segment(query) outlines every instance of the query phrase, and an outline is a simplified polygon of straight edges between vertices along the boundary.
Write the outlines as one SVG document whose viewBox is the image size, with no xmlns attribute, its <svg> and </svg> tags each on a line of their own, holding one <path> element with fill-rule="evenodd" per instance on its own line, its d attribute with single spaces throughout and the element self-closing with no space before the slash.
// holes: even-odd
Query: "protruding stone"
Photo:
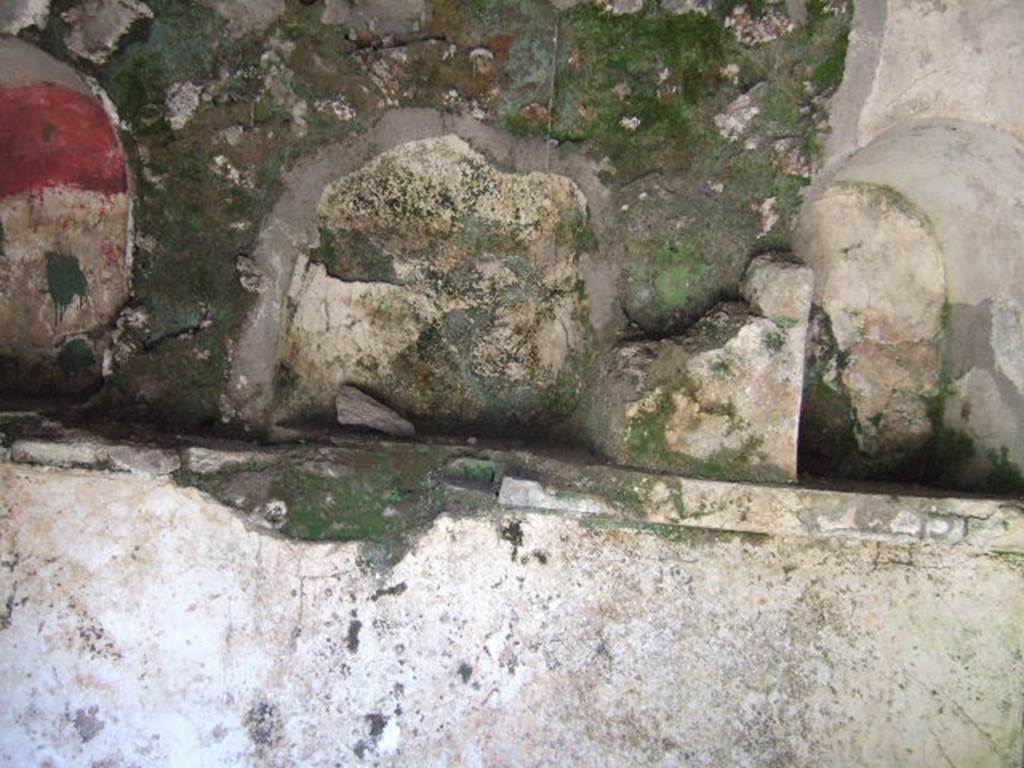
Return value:
<svg viewBox="0 0 1024 768">
<path fill-rule="evenodd" d="M 806 324 L 811 303 L 815 275 L 809 267 L 780 254 L 758 256 L 749 265 L 741 289 L 741 294 L 755 312 L 780 324 L 792 327 L 801 324 Z"/>
<path fill-rule="evenodd" d="M 197 446 L 193 446 L 185 449 L 183 454 L 185 467 L 188 471 L 198 474 L 211 474 L 229 470 L 244 468 L 255 468 L 267 466 L 277 460 L 276 454 L 252 450 L 245 451 L 207 448 Z"/>
<path fill-rule="evenodd" d="M 610 514 L 615 511 L 604 499 L 545 487 L 540 482 L 512 477 L 503 477 L 498 498 L 499 505 L 510 508 L 555 511 L 579 514 Z"/>
<path fill-rule="evenodd" d="M 988 484 L 988 473 L 995 469 L 999 486 L 1024 464 L 1024 367 L 1020 365 L 1024 322 L 1024 231 L 1018 212 L 1024 205 L 1024 145 L 1008 133 L 987 126 L 950 120 L 917 121 L 890 130 L 853 156 L 805 206 L 796 229 L 793 248 L 816 272 L 815 302 L 827 318 L 832 334 L 817 334 L 812 354 L 819 360 L 836 361 L 829 388 L 809 388 L 808 412 L 821 413 L 834 393 L 847 400 L 858 453 L 832 459 L 907 458 L 925 472 L 911 454 L 932 438 L 952 437 L 935 427 L 951 428 L 965 437 L 949 462 L 934 468 L 945 483 Z M 827 442 L 832 422 L 808 419 L 808 440 Z"/>
<path fill-rule="evenodd" d="M 42 30 L 46 25 L 49 12 L 50 0 L 5 0 L 0 6 L 0 33 L 16 35 L 23 30 L 33 26 Z"/>
<path fill-rule="evenodd" d="M 414 426 L 391 409 L 354 387 L 345 385 L 339 393 L 335 401 L 337 420 L 340 425 L 348 427 L 360 427 L 369 428 L 388 435 L 403 437 L 412 437 L 415 433 Z"/>
<path fill-rule="evenodd" d="M 816 271 L 815 300 L 828 316 L 837 347 L 848 359 L 840 375 L 856 413 L 862 449 L 871 452 L 921 442 L 931 430 L 925 399 L 936 391 L 945 290 L 942 253 L 929 220 L 904 197 L 891 188 L 860 183 L 836 183 L 802 215 L 798 249 Z"/>
<path fill-rule="evenodd" d="M 152 9 L 138 0 L 81 0 L 78 4 L 63 14 L 63 20 L 70 26 L 64 41 L 69 50 L 77 56 L 97 64 L 103 64 L 117 48 L 121 40 L 136 23 L 153 17 Z"/>
<path fill-rule="evenodd" d="M 281 405 L 280 419 L 321 414 L 331 407 L 325 396 L 346 383 L 387 395 L 388 401 L 411 419 L 447 426 L 516 420 L 520 424 L 561 418 L 583 384 L 580 370 L 588 332 L 580 245 L 589 225 L 586 199 L 571 178 L 547 173 L 520 174 L 500 171 L 461 137 L 449 135 L 401 144 L 327 185 L 318 205 L 319 242 L 295 270 L 289 298 L 295 308 L 285 328 L 280 360 L 290 373 L 291 399 Z M 515 402 L 515 417 L 502 403 Z"/>
<path fill-rule="evenodd" d="M 193 116 L 198 108 L 202 91 L 200 87 L 189 81 L 172 84 L 167 91 L 165 101 L 168 112 L 168 122 L 173 130 L 180 130 L 186 126 Z"/>
<path fill-rule="evenodd" d="M 619 463 L 734 479 L 794 480 L 796 476 L 797 442 L 803 382 L 803 364 L 812 282 L 810 269 L 780 256 L 759 256 L 750 266 L 741 290 L 761 317 L 739 304 L 721 305 L 695 325 L 685 337 L 627 344 L 618 348 L 595 407 L 603 417 L 595 442 Z"/>
<path fill-rule="evenodd" d="M 729 104 L 724 113 L 717 115 L 714 119 L 715 124 L 722 136 L 730 141 L 737 141 L 746 131 L 755 117 L 760 114 L 760 103 L 766 89 L 763 84 L 759 84 L 737 97 Z"/>
<path fill-rule="evenodd" d="M 107 469 L 154 477 L 172 474 L 181 466 L 176 453 L 169 450 L 141 446 L 117 444 L 113 445 L 91 439 L 62 441 L 25 439 L 16 441 L 11 448 L 11 462 L 66 468 Z"/>
</svg>

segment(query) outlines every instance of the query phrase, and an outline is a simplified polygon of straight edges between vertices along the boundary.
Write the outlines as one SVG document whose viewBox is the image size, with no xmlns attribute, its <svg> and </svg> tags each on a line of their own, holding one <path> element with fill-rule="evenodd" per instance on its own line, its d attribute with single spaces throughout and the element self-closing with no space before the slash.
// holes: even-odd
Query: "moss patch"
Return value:
<svg viewBox="0 0 1024 768">
<path fill-rule="evenodd" d="M 714 255 L 694 243 L 678 239 L 669 239 L 662 243 L 650 258 L 635 265 L 628 271 L 624 306 L 631 321 L 643 328 L 671 328 L 685 323 L 708 306 L 718 291 L 719 275 L 714 266 Z"/>
<path fill-rule="evenodd" d="M 654 407 L 630 421 L 624 440 L 624 451 L 627 463 L 638 466 L 659 469 L 693 477 L 739 481 L 788 482 L 789 478 L 786 473 L 759 460 L 757 452 L 761 442 L 755 438 L 748 439 L 740 450 L 720 449 L 705 460 L 672 450 L 666 439 L 666 428 L 675 411 L 671 393 L 663 392 L 658 398 Z M 735 418 L 731 406 L 725 412 L 731 418 Z"/>
<path fill-rule="evenodd" d="M 818 89 L 825 92 L 836 90 L 841 82 L 844 74 L 851 23 L 848 17 L 843 20 L 842 25 L 832 41 L 826 57 L 814 69 L 811 80 Z"/>
<path fill-rule="evenodd" d="M 90 345 L 83 339 L 73 339 L 62 346 L 57 358 L 58 364 L 66 376 L 72 376 L 90 368 L 95 365 L 96 360 Z"/>
<path fill-rule="evenodd" d="M 389 467 L 376 467 L 336 479 L 319 476 L 294 467 L 286 470 L 271 485 L 270 496 L 285 501 L 288 508 L 288 517 L 284 529 L 287 534 L 301 539 L 388 542 L 428 519 L 424 513 L 430 511 L 427 496 L 429 485 L 426 477 L 416 477 L 408 471 L 396 471 Z"/>
<path fill-rule="evenodd" d="M 991 470 L 982 485 L 982 490 L 989 493 L 1004 495 L 1024 496 L 1024 474 L 1019 467 L 1010 461 L 1007 449 L 1003 448 L 1000 452 L 992 451 L 988 454 L 991 466 Z"/>
<path fill-rule="evenodd" d="M 320 245 L 311 251 L 309 257 L 311 261 L 322 264 L 330 275 L 340 279 L 366 281 L 397 282 L 392 260 L 370 236 L 358 230 L 345 230 L 335 231 L 321 226 L 319 230 Z"/>
</svg>

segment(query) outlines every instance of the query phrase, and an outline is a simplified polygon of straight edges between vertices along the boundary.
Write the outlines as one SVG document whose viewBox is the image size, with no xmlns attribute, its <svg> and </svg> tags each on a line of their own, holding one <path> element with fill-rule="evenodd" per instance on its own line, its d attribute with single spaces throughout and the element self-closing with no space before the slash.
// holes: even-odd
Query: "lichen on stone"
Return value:
<svg viewBox="0 0 1024 768">
<path fill-rule="evenodd" d="M 441 428 L 493 428 L 508 422 L 535 428 L 570 415 L 576 402 L 565 391 L 582 389 L 589 327 L 580 265 L 584 250 L 593 246 L 585 197 L 572 179 L 554 174 L 501 172 L 462 138 L 451 135 L 401 144 L 327 186 L 318 205 L 319 242 L 290 292 L 296 310 L 285 336 L 282 360 L 296 377 L 296 408 L 313 415 L 330 390 L 346 383 L 383 395 L 407 417 Z"/>
</svg>

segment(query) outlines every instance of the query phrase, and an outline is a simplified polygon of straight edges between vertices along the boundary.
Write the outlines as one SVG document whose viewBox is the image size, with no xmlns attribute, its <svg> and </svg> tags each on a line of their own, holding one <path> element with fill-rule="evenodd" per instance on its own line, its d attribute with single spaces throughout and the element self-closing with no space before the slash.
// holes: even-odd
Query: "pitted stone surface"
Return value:
<svg viewBox="0 0 1024 768">
<path fill-rule="evenodd" d="M 0 467 L 0 605 L 0 673 L 8 686 L 0 704 L 0 760 L 25 765 L 45 758 L 57 764 L 173 764 L 191 762 L 199 753 L 210 766 L 381 763 L 391 765 L 605 764 L 795 766 L 962 765 L 1016 768 L 1022 750 L 1024 581 L 1012 564 L 962 548 L 707 537 L 671 542 L 642 531 L 591 529 L 555 516 L 517 513 L 517 545 L 491 520 L 441 517 L 412 553 L 386 574 L 365 569 L 358 545 L 300 544 L 248 528 L 238 517 L 195 492 L 132 477 L 4 465 Z"/>
<path fill-rule="evenodd" d="M 314 413 L 330 406 L 339 387 L 353 385 L 381 399 L 412 420 L 465 424 L 515 419 L 530 423 L 555 386 L 579 389 L 578 373 L 568 369 L 580 357 L 588 325 L 573 234 L 587 223 L 586 199 L 572 180 L 553 174 L 500 172 L 461 138 L 448 136 L 402 144 L 328 186 L 318 204 L 321 246 L 297 266 L 290 299 L 295 311 L 285 333 L 281 359 L 295 383 L 285 414 Z"/>
<path fill-rule="evenodd" d="M 679 338 L 624 344 L 615 350 L 595 407 L 601 419 L 593 434 L 596 444 L 619 463 L 736 479 L 796 479 L 797 442 L 803 383 L 804 353 L 813 282 L 810 268 L 777 255 L 758 256 L 749 266 L 740 290 L 750 305 L 722 304 Z"/>
</svg>

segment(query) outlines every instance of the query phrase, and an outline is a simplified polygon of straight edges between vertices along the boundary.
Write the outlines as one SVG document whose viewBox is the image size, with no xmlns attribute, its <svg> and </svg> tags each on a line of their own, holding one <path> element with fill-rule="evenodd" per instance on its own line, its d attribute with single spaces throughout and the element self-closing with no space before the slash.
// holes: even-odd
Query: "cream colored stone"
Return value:
<svg viewBox="0 0 1024 768">
<path fill-rule="evenodd" d="M 515 549 L 491 519 L 440 517 L 411 553 L 386 574 L 367 571 L 357 544 L 302 544 L 248 527 L 236 515 L 196 492 L 149 480 L 0 465 L 0 606 L 0 673 L 6 685 L 0 705 L 0 761 L 14 766 L 34 763 L 176 765 L 202 760 L 210 766 L 354 764 L 359 759 L 397 766 L 517 764 L 822 766 L 943 765 L 1013 768 L 1019 763 L 1024 709 L 1024 638 L 1020 631 L 1024 584 L 1013 564 L 960 547 L 706 537 L 672 542 L 641 531 L 591 529 L 557 515 L 516 512 L 523 540 Z"/>
<path fill-rule="evenodd" d="M 756 312 L 778 323 L 789 326 L 806 323 L 813 295 L 814 275 L 810 268 L 780 255 L 765 255 L 754 258 L 747 270 L 741 288 L 741 294 Z"/>
<path fill-rule="evenodd" d="M 391 282 L 359 281 L 345 275 L 331 276 L 321 265 L 298 261 L 289 298 L 296 309 L 286 329 L 280 359 L 295 375 L 297 390 L 293 407 L 323 410 L 338 387 L 348 383 L 383 394 L 395 409 L 411 418 L 471 420 L 488 402 L 481 390 L 512 386 L 536 401 L 544 388 L 554 386 L 572 356 L 581 352 L 587 315 L 579 289 L 582 273 L 573 255 L 572 227 L 586 223 L 586 199 L 568 177 L 539 173 L 517 174 L 499 172 L 461 138 L 449 136 L 403 143 L 327 186 L 318 204 L 318 221 L 345 247 L 353 232 L 370 241 L 380 260 L 394 276 Z M 425 348 L 419 342 L 429 330 L 434 336 Z M 461 401 L 450 395 L 462 388 Z"/>
<path fill-rule="evenodd" d="M 449 236 L 467 219 L 476 219 L 490 236 L 513 238 L 525 246 L 554 234 L 568 212 L 578 211 L 582 216 L 587 208 L 584 196 L 569 178 L 540 173 L 512 174 L 497 172 L 483 156 L 454 134 L 441 137 L 409 142 L 379 156 L 364 167 L 331 184 L 325 191 L 318 209 L 323 223 L 334 229 L 354 229 L 378 236 L 407 249 Z"/>
<path fill-rule="evenodd" d="M 49 359 L 62 340 L 103 326 L 114 317 L 128 299 L 132 266 L 126 256 L 131 202 L 126 194 L 106 195 L 62 187 L 45 189 L 35 194 L 12 196 L 0 200 L 0 214 L 4 235 L 4 257 L 0 269 L 0 346 L 29 361 Z M 87 284 L 86 296 L 74 299 L 66 308 L 56 306 L 48 290 L 47 253 L 60 253 L 75 257 Z"/>
<path fill-rule="evenodd" d="M 728 479 L 772 476 L 796 479 L 797 443 L 802 395 L 804 356 L 813 279 L 810 269 L 781 255 L 766 254 L 752 260 L 740 288 L 755 315 L 741 305 L 722 305 L 691 328 L 685 336 L 657 342 L 624 345 L 616 351 L 611 370 L 605 377 L 594 407 L 603 420 L 592 439 L 620 463 L 680 471 L 730 473 Z"/>
<path fill-rule="evenodd" d="M 330 278 L 322 266 L 311 263 L 299 283 L 293 285 L 293 300 L 296 306 L 281 353 L 282 360 L 290 366 L 310 396 L 320 392 L 333 404 L 334 395 L 341 386 L 348 384 L 368 386 L 386 376 L 391 364 L 402 351 L 415 342 L 421 330 L 441 313 L 441 309 L 427 298 L 405 288 L 385 283 L 345 282 Z"/>
<path fill-rule="evenodd" d="M 940 358 L 939 347 L 945 291 L 944 255 L 929 221 L 894 189 L 863 183 L 836 182 L 802 212 L 796 235 L 795 251 L 815 270 L 814 300 L 828 315 L 837 346 L 850 356 L 844 370 L 840 372 L 841 384 L 848 390 L 861 428 L 860 436 L 868 450 L 884 446 L 893 447 L 919 439 L 930 431 L 925 399 L 937 389 Z"/>
<path fill-rule="evenodd" d="M 0 32 L 11 35 L 16 35 L 24 29 L 31 27 L 42 29 L 46 26 L 49 12 L 50 0 L 7 0 L 0 8 Z"/>
<path fill-rule="evenodd" d="M 975 3 L 922 0 L 886 0 L 884 33 L 874 79 L 859 120 L 859 140 L 863 146 L 892 126 L 904 121 L 935 117 L 957 118 L 993 124 L 1024 139 L 1024 59 L 1020 48 L 1024 35 L 1024 7 L 1016 0 L 987 0 Z"/>
</svg>

